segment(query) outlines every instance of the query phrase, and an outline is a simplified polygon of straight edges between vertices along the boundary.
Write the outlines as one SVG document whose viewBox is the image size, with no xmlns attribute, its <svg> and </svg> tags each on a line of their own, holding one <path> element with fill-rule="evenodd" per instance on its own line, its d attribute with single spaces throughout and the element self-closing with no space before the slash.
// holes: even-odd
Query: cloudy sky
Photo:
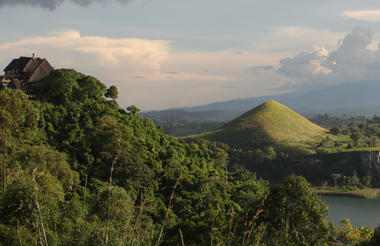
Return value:
<svg viewBox="0 0 380 246">
<path fill-rule="evenodd" d="M 119 105 L 124 106 L 134 104 L 145 110 L 150 110 L 197 105 L 231 99 L 276 94 L 324 87 L 341 83 L 380 80 L 380 4 L 379 0 L 232 0 L 32 0 L 0 0 L 0 67 L 5 67 L 14 57 L 35 55 L 47 58 L 55 68 L 74 68 L 83 73 L 95 76 L 107 85 L 116 85 L 119 89 Z"/>
</svg>

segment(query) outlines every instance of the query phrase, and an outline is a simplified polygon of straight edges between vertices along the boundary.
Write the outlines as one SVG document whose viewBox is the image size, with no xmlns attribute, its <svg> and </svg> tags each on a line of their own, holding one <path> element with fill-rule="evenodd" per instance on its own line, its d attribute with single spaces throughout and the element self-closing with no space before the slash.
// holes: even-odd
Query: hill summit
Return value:
<svg viewBox="0 0 380 246">
<path fill-rule="evenodd" d="M 258 148 L 271 145 L 293 149 L 296 148 L 304 148 L 316 142 L 320 141 L 327 136 L 327 130 L 311 122 L 306 118 L 287 107 L 273 100 L 270 100 L 254 108 L 228 123 L 221 128 L 217 130 L 203 134 L 202 137 L 214 141 L 226 143 L 232 147 L 246 149 Z"/>
</svg>

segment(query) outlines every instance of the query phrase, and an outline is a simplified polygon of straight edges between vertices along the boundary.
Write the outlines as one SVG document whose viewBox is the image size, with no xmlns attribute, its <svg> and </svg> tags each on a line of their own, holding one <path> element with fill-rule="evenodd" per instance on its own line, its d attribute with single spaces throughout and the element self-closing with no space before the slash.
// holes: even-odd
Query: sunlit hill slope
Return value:
<svg viewBox="0 0 380 246">
<path fill-rule="evenodd" d="M 270 100 L 247 112 L 223 126 L 223 127 L 214 131 L 207 132 L 190 138 L 205 138 L 214 141 L 225 143 L 234 148 L 240 148 L 245 149 L 258 148 L 268 146 L 274 146 L 281 149 L 285 149 L 302 150 L 306 149 L 330 135 L 327 130 L 309 121 L 309 120 L 285 106 L 275 101 Z"/>
</svg>

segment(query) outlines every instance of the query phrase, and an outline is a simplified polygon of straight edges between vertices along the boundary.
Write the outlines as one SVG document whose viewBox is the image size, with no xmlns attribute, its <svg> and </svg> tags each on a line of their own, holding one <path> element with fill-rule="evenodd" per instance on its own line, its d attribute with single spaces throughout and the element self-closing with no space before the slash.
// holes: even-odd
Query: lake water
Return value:
<svg viewBox="0 0 380 246">
<path fill-rule="evenodd" d="M 340 221 L 345 218 L 350 218 L 351 223 L 354 227 L 365 226 L 374 228 L 376 225 L 380 225 L 380 197 L 373 199 L 367 199 L 346 197 L 330 196 L 322 196 L 322 199 L 325 200 L 329 207 L 329 213 L 328 220 L 332 222 L 338 226 Z"/>
</svg>

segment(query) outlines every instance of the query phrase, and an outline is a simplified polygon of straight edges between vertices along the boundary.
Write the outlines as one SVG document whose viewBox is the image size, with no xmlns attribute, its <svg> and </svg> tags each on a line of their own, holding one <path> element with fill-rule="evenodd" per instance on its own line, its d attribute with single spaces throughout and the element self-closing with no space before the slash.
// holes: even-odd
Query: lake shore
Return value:
<svg viewBox="0 0 380 246">
<path fill-rule="evenodd" d="M 361 189 L 350 191 L 343 190 L 338 188 L 328 187 L 313 187 L 313 191 L 320 195 L 327 196 L 340 196 L 344 197 L 363 198 L 369 199 L 374 198 L 380 196 L 380 189 L 378 188 L 371 188 Z"/>
</svg>

